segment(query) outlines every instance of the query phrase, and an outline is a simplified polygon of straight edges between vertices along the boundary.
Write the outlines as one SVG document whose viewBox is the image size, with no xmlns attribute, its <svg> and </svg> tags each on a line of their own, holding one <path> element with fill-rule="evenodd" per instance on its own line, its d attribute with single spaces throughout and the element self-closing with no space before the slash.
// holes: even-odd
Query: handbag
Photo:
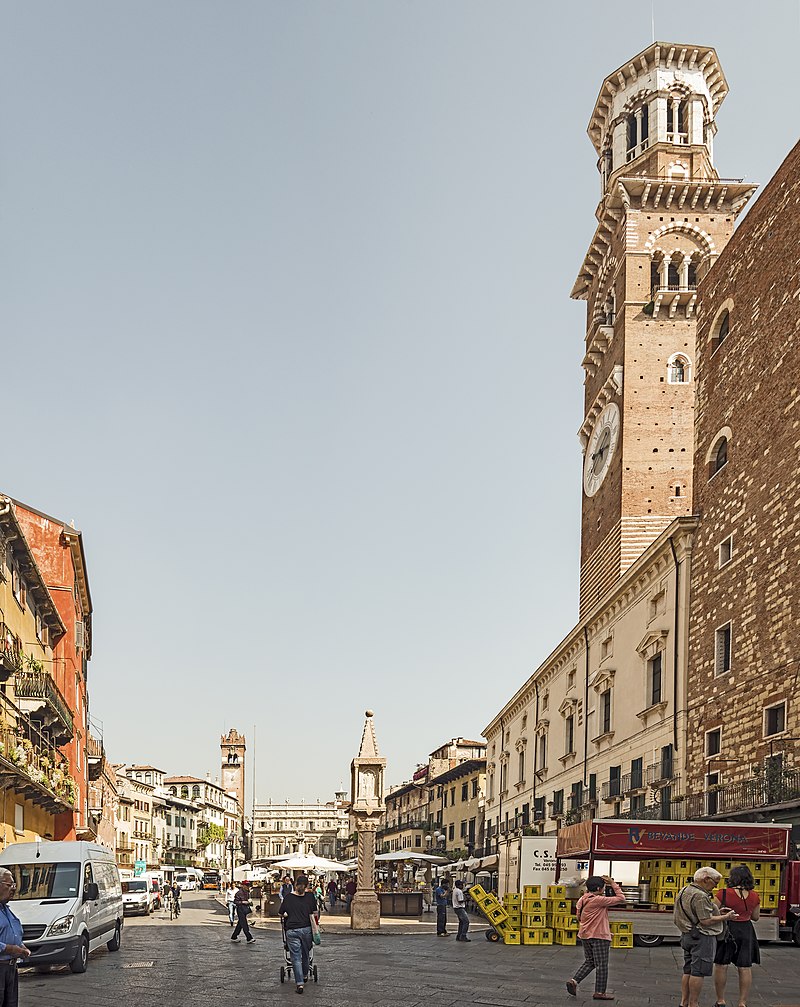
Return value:
<svg viewBox="0 0 800 1007">
<path fill-rule="evenodd" d="M 321 936 L 320 927 L 315 915 L 311 913 L 310 922 L 312 934 L 312 940 L 314 945 L 317 946 L 321 944 Z"/>
<path fill-rule="evenodd" d="M 726 921 L 722 934 L 717 936 L 717 954 L 715 958 L 716 963 L 728 965 L 735 961 L 737 950 L 737 943 L 732 934 Z M 722 907 L 727 908 L 726 899 L 726 889 L 722 889 L 721 902 Z"/>
</svg>

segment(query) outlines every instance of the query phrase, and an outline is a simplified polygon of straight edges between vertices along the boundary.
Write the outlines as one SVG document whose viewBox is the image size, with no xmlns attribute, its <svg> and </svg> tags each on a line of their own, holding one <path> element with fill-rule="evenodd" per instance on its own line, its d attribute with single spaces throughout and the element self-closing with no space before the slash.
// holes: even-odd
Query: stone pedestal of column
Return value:
<svg viewBox="0 0 800 1007">
<path fill-rule="evenodd" d="M 356 827 L 358 834 L 358 860 L 357 889 L 351 905 L 351 930 L 376 930 L 380 928 L 380 903 L 374 885 L 375 857 L 375 842 L 378 820 L 374 817 L 358 815 L 356 819 Z"/>
</svg>

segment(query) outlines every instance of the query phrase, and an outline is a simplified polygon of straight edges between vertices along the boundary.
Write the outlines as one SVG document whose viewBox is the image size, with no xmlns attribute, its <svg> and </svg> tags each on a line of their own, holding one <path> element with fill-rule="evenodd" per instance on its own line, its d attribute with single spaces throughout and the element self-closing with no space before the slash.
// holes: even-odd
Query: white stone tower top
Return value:
<svg viewBox="0 0 800 1007">
<path fill-rule="evenodd" d="M 599 156 L 598 166 L 604 193 L 618 174 L 663 176 L 674 170 L 675 152 L 686 154 L 681 164 L 684 177 L 713 177 L 713 137 L 716 132 L 715 116 L 728 92 L 728 85 L 714 48 L 667 42 L 655 42 L 604 79 L 588 127 L 588 134 Z"/>
</svg>

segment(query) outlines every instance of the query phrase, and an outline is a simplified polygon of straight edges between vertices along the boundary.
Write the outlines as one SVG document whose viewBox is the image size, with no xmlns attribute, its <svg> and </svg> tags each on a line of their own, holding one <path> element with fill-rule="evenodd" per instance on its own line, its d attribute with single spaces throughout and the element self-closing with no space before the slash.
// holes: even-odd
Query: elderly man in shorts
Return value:
<svg viewBox="0 0 800 1007">
<path fill-rule="evenodd" d="M 722 934 L 725 921 L 737 917 L 733 910 L 720 910 L 711 895 L 721 879 L 721 874 L 712 868 L 704 867 L 695 872 L 692 882 L 681 890 L 676 899 L 674 909 L 674 921 L 681 933 L 681 944 L 684 954 L 681 1000 L 681 1007 L 699 1007 L 699 997 L 702 990 L 704 978 L 712 975 L 717 936 Z"/>
</svg>

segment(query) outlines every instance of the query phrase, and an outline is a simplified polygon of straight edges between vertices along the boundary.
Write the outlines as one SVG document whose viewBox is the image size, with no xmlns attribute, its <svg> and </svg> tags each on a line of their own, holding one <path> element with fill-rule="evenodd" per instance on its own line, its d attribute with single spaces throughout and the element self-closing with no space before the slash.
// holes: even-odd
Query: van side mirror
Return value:
<svg viewBox="0 0 800 1007">
<path fill-rule="evenodd" d="M 97 883 L 93 882 L 87 882 L 84 888 L 84 901 L 96 901 L 99 897 L 99 889 Z"/>
</svg>

